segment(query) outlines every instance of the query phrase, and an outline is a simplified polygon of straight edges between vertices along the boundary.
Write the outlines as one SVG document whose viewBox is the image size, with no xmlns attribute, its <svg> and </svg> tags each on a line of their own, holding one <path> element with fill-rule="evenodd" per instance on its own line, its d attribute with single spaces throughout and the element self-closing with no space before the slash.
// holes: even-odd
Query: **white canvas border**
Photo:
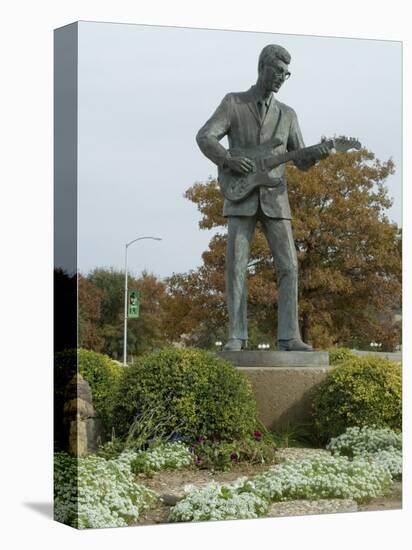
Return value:
<svg viewBox="0 0 412 550">
<path fill-rule="evenodd" d="M 2 459 L 4 476 L 2 506 L 3 536 L 9 539 L 8 548 L 21 547 L 30 543 L 43 548 L 111 548 L 115 546 L 132 547 L 204 548 L 234 546 L 244 548 L 268 546 L 294 548 L 386 548 L 390 546 L 405 547 L 410 504 L 406 493 L 403 511 L 187 525 L 149 527 L 79 532 L 52 522 L 50 518 L 33 510 L 29 503 L 48 503 L 51 499 L 52 407 L 51 403 L 52 295 L 52 59 L 53 29 L 79 19 L 287 33 L 403 40 L 405 63 L 409 63 L 410 39 L 405 2 L 349 1 L 339 4 L 317 0 L 280 5 L 278 14 L 273 2 L 240 4 L 234 1 L 201 3 L 154 1 L 148 3 L 121 1 L 60 1 L 43 0 L 31 3 L 17 0 L 8 5 L 2 19 L 5 23 L 1 38 L 3 58 L 3 160 L 1 165 L 4 198 L 1 220 L 3 242 L 1 300 L 4 323 L 2 357 L 4 422 Z M 409 243 L 408 210 L 410 193 L 407 188 L 406 124 L 405 123 L 404 154 L 404 221 L 406 237 Z M 31 301 L 28 315 L 23 315 L 17 306 L 16 295 L 21 288 L 30 288 Z M 410 292 L 405 287 L 404 335 L 408 335 Z M 410 356 L 405 336 L 405 389 L 409 386 L 408 368 Z M 406 68 L 404 98 L 410 97 L 410 78 Z M 410 280 L 410 257 L 404 263 L 404 281 Z M 407 460 L 405 487 L 409 485 L 410 460 Z M 410 414 L 405 406 L 405 424 L 408 428 Z M 410 432 L 406 429 L 405 440 L 410 443 Z M 404 115 L 409 115 L 406 103 Z"/>
</svg>

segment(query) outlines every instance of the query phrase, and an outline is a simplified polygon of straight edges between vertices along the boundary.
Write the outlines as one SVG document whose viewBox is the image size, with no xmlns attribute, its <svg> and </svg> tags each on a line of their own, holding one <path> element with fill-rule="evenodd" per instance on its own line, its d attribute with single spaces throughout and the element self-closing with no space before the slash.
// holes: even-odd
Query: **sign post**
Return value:
<svg viewBox="0 0 412 550">
<path fill-rule="evenodd" d="M 130 315 L 129 309 L 130 303 L 130 299 L 128 291 L 128 247 L 134 243 L 141 240 L 147 239 L 151 239 L 160 241 L 163 238 L 159 237 L 146 236 L 148 237 L 139 237 L 125 244 L 125 282 L 124 289 L 125 287 L 124 296 L 124 325 L 123 348 L 123 364 L 127 366 L 127 325 L 128 317 L 138 317 L 139 315 L 140 298 L 138 289 L 134 289 L 134 292 L 137 292 L 137 311 L 135 308 L 134 312 L 138 314 Z"/>
<path fill-rule="evenodd" d="M 137 318 L 139 317 L 140 309 L 140 291 L 137 289 L 130 289 L 129 291 L 128 304 L 128 313 L 127 315 L 129 319 L 132 318 Z"/>
</svg>

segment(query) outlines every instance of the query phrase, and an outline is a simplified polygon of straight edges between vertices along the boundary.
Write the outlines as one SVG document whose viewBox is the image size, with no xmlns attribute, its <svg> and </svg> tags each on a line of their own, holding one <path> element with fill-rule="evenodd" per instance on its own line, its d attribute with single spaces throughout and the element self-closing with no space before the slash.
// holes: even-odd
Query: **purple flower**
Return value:
<svg viewBox="0 0 412 550">
<path fill-rule="evenodd" d="M 254 435 L 255 440 L 260 441 L 262 437 L 262 433 L 259 431 L 255 431 L 253 435 Z"/>
<path fill-rule="evenodd" d="M 201 436 L 197 438 L 197 443 L 200 444 L 204 443 L 205 439 L 205 438 Z"/>
<path fill-rule="evenodd" d="M 234 452 L 230 456 L 231 461 L 237 463 L 239 462 L 238 454 Z"/>
<path fill-rule="evenodd" d="M 181 433 L 177 432 L 173 434 L 169 440 L 172 443 L 182 441 L 186 440 L 185 439 L 185 438 Z"/>
<path fill-rule="evenodd" d="M 202 464 L 203 460 L 202 461 L 201 457 L 197 456 L 196 455 L 195 464 L 198 465 Z"/>
</svg>

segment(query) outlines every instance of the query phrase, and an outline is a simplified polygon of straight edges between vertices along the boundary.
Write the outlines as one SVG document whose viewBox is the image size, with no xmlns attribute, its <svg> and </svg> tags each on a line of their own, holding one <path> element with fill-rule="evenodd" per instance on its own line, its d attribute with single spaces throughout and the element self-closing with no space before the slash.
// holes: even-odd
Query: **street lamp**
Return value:
<svg viewBox="0 0 412 550">
<path fill-rule="evenodd" d="M 125 244 L 125 286 L 124 309 L 124 338 L 123 349 L 124 353 L 123 354 L 123 364 L 126 365 L 127 363 L 127 309 L 128 287 L 128 274 L 127 257 L 128 247 L 134 243 L 138 241 L 146 239 L 150 239 L 159 241 L 163 239 L 160 237 L 147 236 L 143 237 L 139 237 Z"/>
</svg>

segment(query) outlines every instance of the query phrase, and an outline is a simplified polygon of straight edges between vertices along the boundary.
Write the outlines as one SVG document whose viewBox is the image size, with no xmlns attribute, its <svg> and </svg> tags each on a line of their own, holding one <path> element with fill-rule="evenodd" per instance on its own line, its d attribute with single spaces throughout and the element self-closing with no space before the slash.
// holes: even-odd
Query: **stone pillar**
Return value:
<svg viewBox="0 0 412 550">
<path fill-rule="evenodd" d="M 101 426 L 98 418 L 92 403 L 92 395 L 90 387 L 87 381 L 77 372 L 68 385 L 66 391 L 66 400 L 64 406 L 64 421 L 68 435 L 68 449 L 70 454 L 80 457 L 96 450 L 98 445 L 98 441 L 101 435 Z"/>
</svg>

